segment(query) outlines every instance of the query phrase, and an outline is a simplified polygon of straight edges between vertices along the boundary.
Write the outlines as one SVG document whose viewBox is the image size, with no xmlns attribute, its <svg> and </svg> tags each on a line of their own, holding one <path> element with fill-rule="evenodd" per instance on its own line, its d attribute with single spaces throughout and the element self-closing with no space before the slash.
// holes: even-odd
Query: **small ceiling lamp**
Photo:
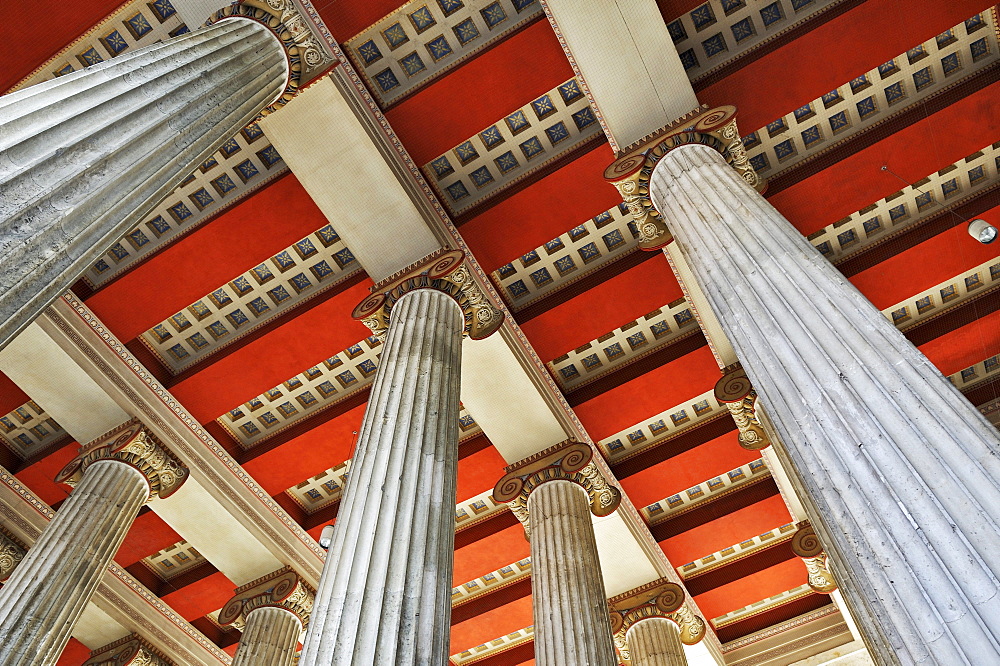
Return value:
<svg viewBox="0 0 1000 666">
<path fill-rule="evenodd" d="M 969 222 L 968 229 L 968 233 L 979 242 L 983 244 L 989 244 L 996 240 L 998 236 L 998 229 L 983 219 L 979 218 Z"/>
</svg>

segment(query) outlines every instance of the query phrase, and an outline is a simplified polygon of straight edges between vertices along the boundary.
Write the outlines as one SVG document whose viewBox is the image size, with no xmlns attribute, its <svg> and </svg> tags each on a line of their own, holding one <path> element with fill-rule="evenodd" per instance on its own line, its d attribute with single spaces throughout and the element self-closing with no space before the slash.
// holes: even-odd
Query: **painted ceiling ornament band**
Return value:
<svg viewBox="0 0 1000 666">
<path fill-rule="evenodd" d="M 259 608 L 270 607 L 283 609 L 295 614 L 306 628 L 314 604 L 315 594 L 309 587 L 305 585 L 291 567 L 285 567 L 235 589 L 235 595 L 225 605 L 219 613 L 218 618 L 219 625 L 226 626 L 236 623 L 240 620 L 244 622 L 251 611 Z"/>
<path fill-rule="evenodd" d="M 727 105 L 684 116 L 664 130 L 659 130 L 621 156 L 605 170 L 604 177 L 619 191 L 635 222 L 639 235 L 639 248 L 646 251 L 660 250 L 672 240 L 671 234 L 650 200 L 649 181 L 653 170 L 662 158 L 673 149 L 690 144 L 708 145 L 719 152 L 747 183 L 763 194 L 766 188 L 766 180 L 758 176 L 750 163 L 736 124 L 736 107 Z"/>
<path fill-rule="evenodd" d="M 503 325 L 504 313 L 494 306 L 476 281 L 464 260 L 464 251 L 442 249 L 387 278 L 371 288 L 371 295 L 355 308 L 352 317 L 363 322 L 373 334 L 384 341 L 393 307 L 405 294 L 418 289 L 435 289 L 451 296 L 461 308 L 464 316 L 464 334 L 475 340 L 487 338 Z"/>
<path fill-rule="evenodd" d="M 28 549 L 17 539 L 16 539 L 0 526 L 0 583 L 6 581 L 24 557 Z"/>
<path fill-rule="evenodd" d="M 706 631 L 706 624 L 703 619 L 693 613 L 685 603 L 685 591 L 680 585 L 665 578 L 661 578 L 619 595 L 608 600 L 611 627 L 616 647 L 624 660 L 631 660 L 626 636 L 630 627 L 642 620 L 650 618 L 662 618 L 671 620 L 678 626 L 681 642 L 687 645 L 694 645 L 704 638 Z"/>
<path fill-rule="evenodd" d="M 556 480 L 567 480 L 578 484 L 586 490 L 590 501 L 591 512 L 598 517 L 609 515 L 616 510 L 621 500 L 621 494 L 617 487 L 610 485 L 593 462 L 593 451 L 590 446 L 571 438 L 504 468 L 508 473 L 494 486 L 493 497 L 495 502 L 508 504 L 514 514 L 524 526 L 526 537 L 530 539 L 529 520 L 527 505 L 529 495 L 535 488 L 546 482 Z"/>
<path fill-rule="evenodd" d="M 267 115 L 288 102 L 297 94 L 301 86 L 308 80 L 305 76 L 307 72 L 317 70 L 332 61 L 310 30 L 306 21 L 298 11 L 291 0 L 267 0 L 267 2 L 240 2 L 221 9 L 206 22 L 206 27 L 225 19 L 240 18 L 252 20 L 263 25 L 275 34 L 285 50 L 288 63 L 288 79 L 285 89 L 279 98 L 261 112 L 261 116 Z"/>
<path fill-rule="evenodd" d="M 725 369 L 725 374 L 716 384 L 714 394 L 716 399 L 728 408 L 739 430 L 739 442 L 742 447 L 749 450 L 758 450 L 766 448 L 771 443 L 756 414 L 757 395 L 739 362 Z"/>
<path fill-rule="evenodd" d="M 808 574 L 808 584 L 815 592 L 823 594 L 830 594 L 838 588 L 837 582 L 829 568 L 828 558 L 817 536 L 808 521 L 803 521 L 791 541 L 791 547 L 794 553 L 804 561 Z"/>
<path fill-rule="evenodd" d="M 77 456 L 64 467 L 54 480 L 75 487 L 89 465 L 102 460 L 116 460 L 132 467 L 144 475 L 150 487 L 150 497 L 166 498 L 178 490 L 188 477 L 189 470 L 136 419 L 132 419 L 83 447 Z"/>
<path fill-rule="evenodd" d="M 161 653 L 139 636 L 133 633 L 91 652 L 91 656 L 82 666 L 174 666 L 173 662 L 168 659 Z"/>
</svg>

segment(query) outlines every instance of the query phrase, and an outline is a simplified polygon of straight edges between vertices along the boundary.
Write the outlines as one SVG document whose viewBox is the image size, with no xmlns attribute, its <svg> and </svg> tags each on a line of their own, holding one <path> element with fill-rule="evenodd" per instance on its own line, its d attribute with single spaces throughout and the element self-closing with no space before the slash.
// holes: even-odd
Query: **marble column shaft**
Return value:
<svg viewBox="0 0 1000 666">
<path fill-rule="evenodd" d="M 652 617 L 638 621 L 629 628 L 626 635 L 632 666 L 688 666 L 677 625 L 672 621 L 665 618 Z"/>
<path fill-rule="evenodd" d="M 246 624 L 241 637 L 237 651 L 232 662 L 233 666 L 293 666 L 302 630 L 302 621 L 291 611 L 271 606 L 263 606 L 250 611 L 246 618 Z"/>
<path fill-rule="evenodd" d="M 150 486 L 143 474 L 129 465 L 113 460 L 101 460 L 87 467 L 80 481 L 0 590 L 0 662 L 6 666 L 44 666 L 56 663 L 69 639 L 77 620 L 96 590 L 108 565 L 117 551 L 141 507 L 149 499 Z"/>
<path fill-rule="evenodd" d="M 226 21 L 0 97 L 0 232 L 0 327 L 0 347 L 71 286 L 78 276 L 229 138 L 250 121 L 285 89 L 288 67 L 283 46 L 273 34 L 257 22 L 239 19 Z"/>
<path fill-rule="evenodd" d="M 454 544 L 461 350 L 464 322 L 462 310 L 451 296 L 429 288 L 403 294 L 392 310 L 386 340 L 364 418 L 338 518 L 317 593 L 299 666 L 332 666 L 367 663 L 405 665 L 414 664 L 444 665 L 449 657 L 451 596 Z"/>
<path fill-rule="evenodd" d="M 530 520 L 535 659 L 539 666 L 617 666 L 605 592 L 591 516 L 590 500 L 586 490 L 572 481 L 559 479 L 546 482 L 533 489 L 528 498 L 528 512 Z"/>
<path fill-rule="evenodd" d="M 898 330 L 769 204 L 742 180 L 716 151 L 702 145 L 685 145 L 670 152 L 659 162 L 651 178 L 651 195 L 752 381 L 814 508 L 815 526 L 877 662 L 887 664 L 1000 664 L 1000 482 L 1000 443 L 995 429 Z"/>
</svg>

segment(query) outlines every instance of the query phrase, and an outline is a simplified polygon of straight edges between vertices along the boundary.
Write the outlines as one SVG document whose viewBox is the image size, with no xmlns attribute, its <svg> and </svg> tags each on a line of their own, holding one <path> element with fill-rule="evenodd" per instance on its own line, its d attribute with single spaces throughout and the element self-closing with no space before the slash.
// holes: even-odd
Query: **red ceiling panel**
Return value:
<svg viewBox="0 0 1000 666">
<path fill-rule="evenodd" d="M 57 666 L 78 666 L 86 661 L 90 658 L 91 650 L 74 638 L 72 637 L 57 662 Z"/>
<path fill-rule="evenodd" d="M 499 480 L 505 474 L 504 469 L 506 463 L 495 448 L 490 445 L 475 453 L 461 458 L 458 464 L 458 485 L 457 500 L 462 503 L 482 493 L 492 489 Z"/>
<path fill-rule="evenodd" d="M 769 197 L 769 201 L 804 234 L 808 235 L 905 187 L 905 183 L 891 173 L 880 171 L 885 164 L 907 183 L 914 183 L 934 172 L 958 161 L 981 149 L 1000 134 L 1000 116 L 995 112 L 1000 100 L 1000 83 L 995 83 L 839 162 L 811 177 Z"/>
<path fill-rule="evenodd" d="M 851 282 L 880 309 L 885 309 L 935 286 L 1000 255 L 1000 243 L 985 245 L 974 240 L 967 232 L 967 225 L 955 218 L 956 226 L 923 242 L 901 254 L 889 257 L 880 263 L 851 277 Z M 986 212 L 981 217 L 1000 228 L 1000 206 Z"/>
<path fill-rule="evenodd" d="M 750 537 L 755 536 L 791 522 L 791 518 L 780 495 L 775 495 L 764 500 L 740 509 L 720 518 L 686 531 L 660 543 L 661 548 L 673 566 L 677 567 L 738 543 Z"/>
<path fill-rule="evenodd" d="M 0 77 L 0 93 L 4 92 L 29 75 L 46 61 L 117 9 L 122 3 L 117 0 L 94 0 L 86 2 L 66 2 L 62 0 L 34 0 L 30 2 L 0 2 L 0 25 L 5 26 L 0 53 L 0 62 L 4 63 Z M 39 29 L 40 23 L 44 24 L 44 29 Z"/>
<path fill-rule="evenodd" d="M 122 544 L 114 558 L 116 562 L 125 567 L 129 566 L 149 556 L 181 541 L 183 539 L 153 511 L 143 511 L 134 521 Z"/>
<path fill-rule="evenodd" d="M 419 166 L 426 163 L 544 93 L 571 78 L 574 74 L 549 24 L 543 18 L 458 68 L 388 111 L 386 115 L 404 145 Z"/>
<path fill-rule="evenodd" d="M 977 13 L 990 7 L 992 3 L 984 0 L 870 0 L 771 53 L 759 58 L 748 58 L 746 65 L 732 75 L 708 87 L 698 95 L 701 101 L 712 106 L 734 104 L 739 108 L 740 130 L 749 133 L 840 86 Z"/>
<path fill-rule="evenodd" d="M 149 328 L 186 307 L 287 247 L 328 224 L 326 219 L 294 176 L 290 173 L 194 231 L 87 299 L 87 306 L 123 341 L 130 341 Z"/>
<path fill-rule="evenodd" d="M 739 447 L 737 431 L 732 431 L 681 454 L 622 479 L 621 484 L 636 507 L 644 507 L 760 458 L 760 453 Z"/>
<path fill-rule="evenodd" d="M 4 415 L 28 401 L 29 397 L 9 378 L 0 372 L 0 415 Z"/>
<path fill-rule="evenodd" d="M 668 304 L 684 296 L 665 258 L 661 255 L 638 265 L 569 300 L 522 324 L 521 327 L 543 361 L 548 362 L 619 327 Z"/>
<path fill-rule="evenodd" d="M 214 611 L 221 609 L 232 596 L 234 591 L 238 586 L 234 584 L 221 572 L 216 572 L 208 576 L 187 584 L 178 590 L 167 593 L 161 595 L 161 599 L 186 620 L 191 621 Z M 164 587 L 169 587 L 169 581 Z"/>
<path fill-rule="evenodd" d="M 349 40 L 404 4 L 404 0 L 365 0 L 361 2 L 346 2 L 342 0 L 318 0 L 312 4 L 337 41 L 342 43 Z"/>
<path fill-rule="evenodd" d="M 50 505 L 65 499 L 69 494 L 71 488 L 64 484 L 56 484 L 54 480 L 56 476 L 78 453 L 80 447 L 74 442 L 70 441 L 57 450 L 49 453 L 16 473 L 15 476 L 43 501 Z"/>
<path fill-rule="evenodd" d="M 268 331 L 266 335 L 217 360 L 207 367 L 171 388 L 171 393 L 186 406 L 199 422 L 205 423 L 327 358 L 366 337 L 370 332 L 364 325 L 349 318 L 349 314 L 357 304 L 367 296 L 370 281 L 366 280 L 303 312 L 289 322 Z"/>
<path fill-rule="evenodd" d="M 533 625 L 532 601 L 531 596 L 526 596 L 452 626 L 450 653 L 455 654 L 527 627 Z"/>
<path fill-rule="evenodd" d="M 807 572 L 802 560 L 796 557 L 696 596 L 695 600 L 707 619 L 714 618 L 802 585 L 807 582 Z M 783 544 L 775 547 L 791 549 L 789 544 Z"/>
<path fill-rule="evenodd" d="M 455 550 L 453 585 L 457 586 L 530 556 L 530 546 L 524 535 L 523 526 L 516 524 Z"/>
<path fill-rule="evenodd" d="M 961 327 L 918 347 L 943 374 L 947 376 L 1000 353 L 1000 312 L 993 312 L 974 322 Z"/>
<path fill-rule="evenodd" d="M 603 179 L 603 171 L 614 159 L 608 144 L 603 143 L 558 170 L 519 192 L 498 202 L 460 227 L 460 232 L 485 270 L 491 272 L 620 203 L 621 197 L 614 188 Z"/>
<path fill-rule="evenodd" d="M 245 462 L 243 466 L 270 496 L 278 493 L 345 461 L 353 455 L 355 432 L 359 431 L 366 406 L 362 404 L 334 418 L 316 426 L 276 448 Z"/>
<path fill-rule="evenodd" d="M 721 375 L 718 365 L 707 346 L 703 346 L 693 352 L 648 372 L 575 407 L 576 413 L 593 439 L 597 441 L 602 439 L 693 398 L 713 387 Z"/>
</svg>

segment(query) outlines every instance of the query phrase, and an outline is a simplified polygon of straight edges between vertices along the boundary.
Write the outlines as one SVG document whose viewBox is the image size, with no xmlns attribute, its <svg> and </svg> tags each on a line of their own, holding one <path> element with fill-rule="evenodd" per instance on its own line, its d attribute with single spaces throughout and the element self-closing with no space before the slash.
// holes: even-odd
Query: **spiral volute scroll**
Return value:
<svg viewBox="0 0 1000 666">
<path fill-rule="evenodd" d="M 150 487 L 150 497 L 166 498 L 178 490 L 188 477 L 189 470 L 136 419 L 132 419 L 82 448 L 79 454 L 62 469 L 55 479 L 57 483 L 64 483 L 74 487 L 90 465 L 101 460 L 115 460 L 131 466 L 144 475 Z"/>
<path fill-rule="evenodd" d="M 838 588 L 836 580 L 829 568 L 828 558 L 818 537 L 809 523 L 804 521 L 791 540 L 791 547 L 794 553 L 803 560 L 807 570 L 807 583 L 815 591 L 822 594 L 830 594 Z"/>
<path fill-rule="evenodd" d="M 297 574 L 289 567 L 285 567 L 251 582 L 237 589 L 234 595 L 219 612 L 218 620 L 220 625 L 224 626 L 237 623 L 241 618 L 244 622 L 247 615 L 255 609 L 267 607 L 281 608 L 295 614 L 302 623 L 303 627 L 307 626 L 315 598 L 314 592 L 300 580 Z"/>
<path fill-rule="evenodd" d="M 620 656 L 626 661 L 630 658 L 626 636 L 630 628 L 640 621 L 651 618 L 663 618 L 673 621 L 678 627 L 681 642 L 687 645 L 697 644 L 704 637 L 706 629 L 705 621 L 691 610 L 687 603 L 685 591 L 679 584 L 664 578 L 651 582 L 608 600 L 611 627 Z"/>
<path fill-rule="evenodd" d="M 738 363 L 728 369 L 717 383 L 714 392 L 715 398 L 729 410 L 739 430 L 738 440 L 742 448 L 750 450 L 759 450 L 765 448 L 771 444 L 768 436 L 756 414 L 757 393 L 753 388 L 748 377 L 742 368 Z"/>
<path fill-rule="evenodd" d="M 174 666 L 173 662 L 168 659 L 143 639 L 136 634 L 132 634 L 91 652 L 91 656 L 82 666 Z"/>
<path fill-rule="evenodd" d="M 511 510 L 525 528 L 526 537 L 530 538 L 528 506 L 528 497 L 535 488 L 546 482 L 556 480 L 567 480 L 578 484 L 587 491 L 592 513 L 598 517 L 609 515 L 617 509 L 621 499 L 621 493 L 618 488 L 610 484 L 593 461 L 593 449 L 587 444 L 569 439 L 505 468 L 508 473 L 498 481 L 493 492 L 494 501 L 508 504 Z"/>
</svg>

